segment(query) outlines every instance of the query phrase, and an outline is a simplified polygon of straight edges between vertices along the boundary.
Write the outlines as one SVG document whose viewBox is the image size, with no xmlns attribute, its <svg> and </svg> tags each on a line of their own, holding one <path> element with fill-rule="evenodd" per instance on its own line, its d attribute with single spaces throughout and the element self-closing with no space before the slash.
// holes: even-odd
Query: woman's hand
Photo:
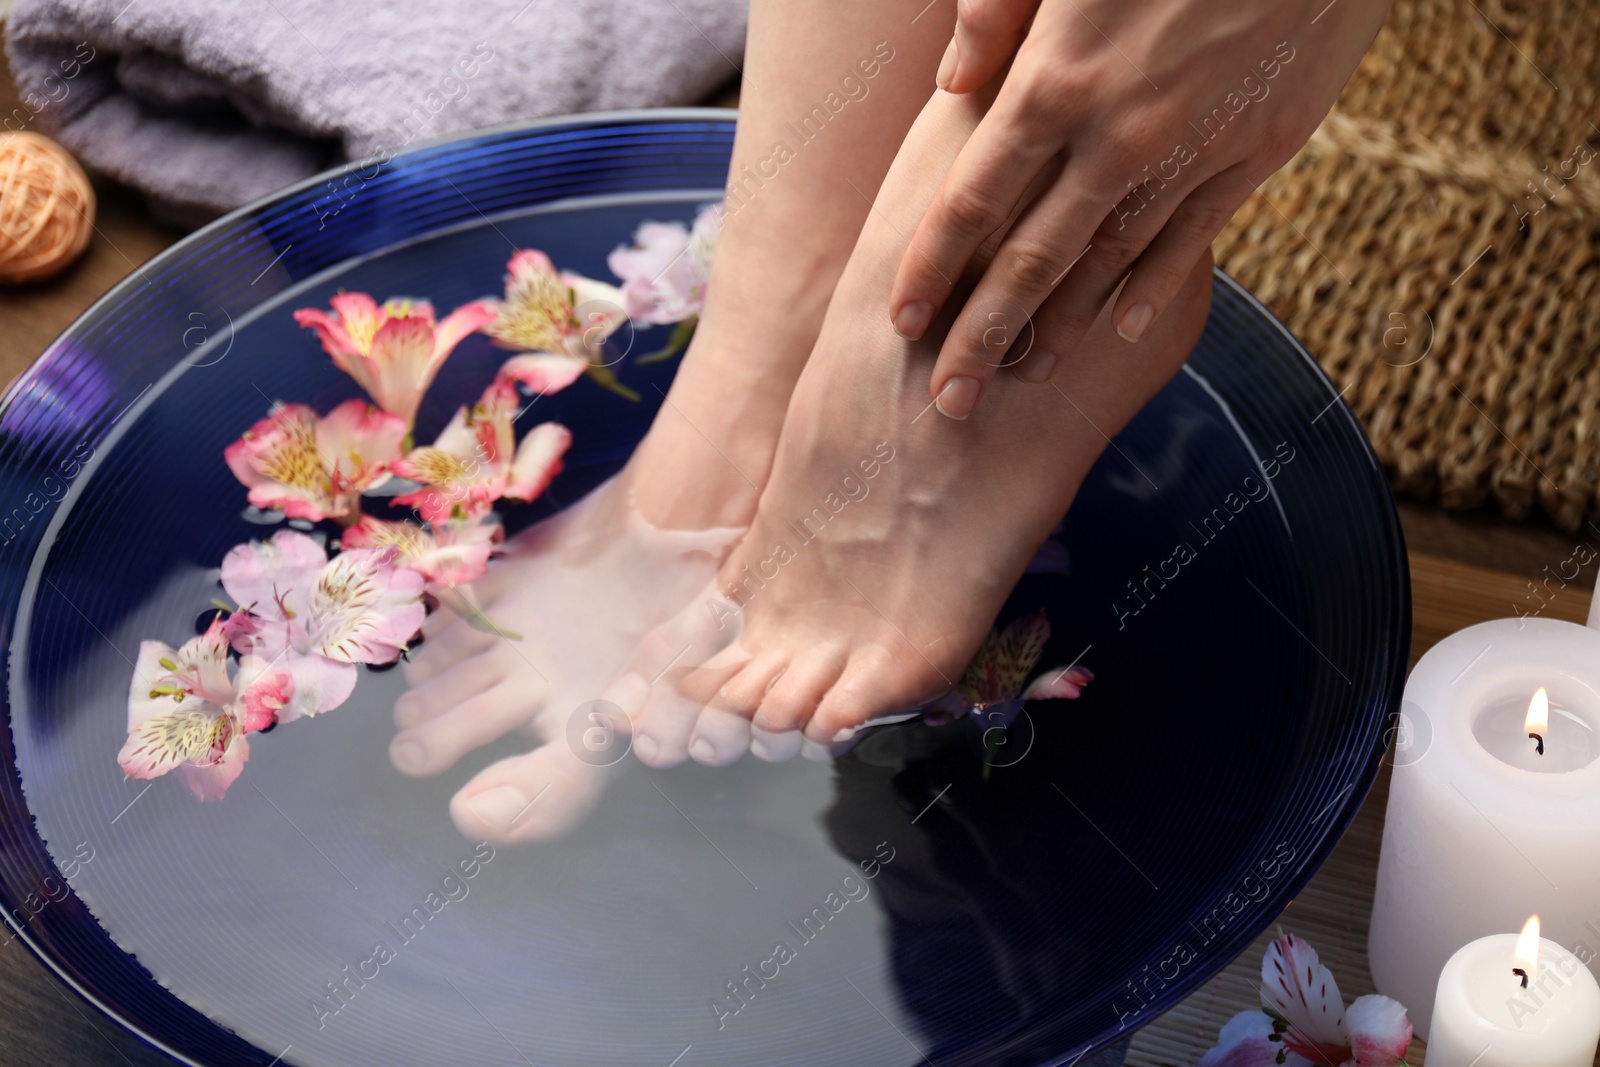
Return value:
<svg viewBox="0 0 1600 1067">
<path fill-rule="evenodd" d="M 968 93 L 1006 72 L 994 104 L 962 151 L 900 264 L 889 309 L 898 333 L 915 339 L 927 331 L 987 238 L 1010 227 L 944 341 L 930 387 L 944 414 L 964 419 L 998 368 L 1013 365 L 1026 381 L 1046 381 L 1121 284 L 1112 319 L 1124 340 L 1137 341 L 1161 313 L 1201 255 L 1256 186 L 1297 152 L 1327 113 L 1382 24 L 1390 0 L 1164 0 L 959 0 L 958 27 L 936 78 L 946 91 Z M 1039 334 L 1064 341 L 1048 352 L 1031 342 L 1036 318 Z"/>
</svg>

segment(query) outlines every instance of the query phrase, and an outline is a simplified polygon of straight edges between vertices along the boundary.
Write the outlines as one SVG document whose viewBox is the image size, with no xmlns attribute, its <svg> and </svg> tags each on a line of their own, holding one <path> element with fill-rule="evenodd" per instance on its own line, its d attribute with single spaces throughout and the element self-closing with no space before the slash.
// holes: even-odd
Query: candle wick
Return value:
<svg viewBox="0 0 1600 1067">
<path fill-rule="evenodd" d="M 1544 740 L 1540 733 L 1534 732 L 1529 732 L 1528 737 L 1536 740 L 1536 753 L 1542 756 L 1545 750 Z"/>
<path fill-rule="evenodd" d="M 1526 989 L 1529 984 L 1529 978 L 1527 972 L 1523 969 L 1519 967 L 1514 967 L 1511 972 L 1521 978 L 1521 988 Z"/>
</svg>

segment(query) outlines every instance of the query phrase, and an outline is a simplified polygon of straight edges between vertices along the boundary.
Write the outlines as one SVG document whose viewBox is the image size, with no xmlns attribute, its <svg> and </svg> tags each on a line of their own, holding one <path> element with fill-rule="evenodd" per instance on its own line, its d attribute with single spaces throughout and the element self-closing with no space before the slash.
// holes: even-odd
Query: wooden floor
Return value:
<svg viewBox="0 0 1600 1067">
<path fill-rule="evenodd" d="M 1400 512 L 1412 553 L 1416 601 L 1412 659 L 1443 636 L 1470 623 L 1513 614 L 1518 606 L 1533 607 L 1526 585 L 1567 558 L 1579 540 L 1538 521 L 1513 524 L 1490 514 L 1452 515 L 1426 505 L 1401 504 Z M 133 193 L 98 182 L 100 209 L 94 240 L 83 259 L 54 281 L 0 290 L 0 383 L 19 375 L 56 336 L 111 286 L 182 235 L 151 220 Z M 60 984 L 19 942 L 0 945 L 0 1065 L 46 1065 L 50 1067 L 153 1067 L 170 1063 Z M 1283 918 L 1283 926 L 1310 936 L 1334 970 L 1348 998 L 1370 990 L 1365 961 L 1365 915 L 1369 909 L 1386 782 L 1379 787 L 1330 863 Z M 1178 1009 L 1138 1033 L 1128 1062 L 1139 1067 L 1191 1063 L 1209 1046 L 1219 1024 L 1256 1001 L 1247 979 L 1257 973 L 1264 939 Z M 1595 578 L 1592 567 L 1557 596 L 1545 613 L 1557 617 L 1581 619 Z M 0 68 L 0 114 L 9 114 L 16 102 L 8 71 Z M 1600 529 L 1579 535 L 1600 548 Z M 735 94 L 723 93 L 714 103 L 735 103 Z"/>
</svg>

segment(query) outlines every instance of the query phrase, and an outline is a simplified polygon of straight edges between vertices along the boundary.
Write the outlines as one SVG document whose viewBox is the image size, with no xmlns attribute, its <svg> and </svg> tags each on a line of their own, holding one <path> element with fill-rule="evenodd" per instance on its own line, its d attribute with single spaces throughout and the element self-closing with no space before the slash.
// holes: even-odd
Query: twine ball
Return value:
<svg viewBox="0 0 1600 1067">
<path fill-rule="evenodd" d="M 93 232 L 94 194 L 84 171 L 67 151 L 48 138 L 30 132 L 0 133 L 0 282 L 13 283 L 38 280 L 59 272 L 84 251 Z"/>
</svg>

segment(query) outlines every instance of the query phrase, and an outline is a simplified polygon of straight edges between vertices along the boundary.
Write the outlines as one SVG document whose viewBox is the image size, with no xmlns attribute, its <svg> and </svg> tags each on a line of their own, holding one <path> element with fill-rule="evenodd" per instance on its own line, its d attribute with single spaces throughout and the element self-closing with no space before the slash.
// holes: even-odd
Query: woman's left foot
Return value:
<svg viewBox="0 0 1600 1067">
<path fill-rule="evenodd" d="M 705 594 L 647 637 L 630 668 L 607 694 L 633 717 L 634 752 L 647 763 L 663 767 L 691 757 L 708 764 L 728 763 L 748 748 L 766 759 L 794 754 L 780 739 L 800 727 L 813 743 L 838 744 L 870 719 L 918 707 L 954 686 L 1028 562 L 1065 512 L 1081 481 L 1109 441 L 1181 365 L 1203 328 L 1211 300 L 1210 256 L 1197 266 L 1177 300 L 1137 345 L 1115 335 L 1106 312 L 1048 383 L 1034 384 L 1003 372 L 970 417 L 959 422 L 927 403 L 927 385 L 942 332 L 912 343 L 896 334 L 885 315 L 889 286 L 912 225 L 894 222 L 933 195 L 927 177 L 948 167 L 918 160 L 914 142 L 925 130 L 926 112 L 891 170 L 790 403 L 770 480 L 760 498 L 755 521 Z"/>
</svg>

